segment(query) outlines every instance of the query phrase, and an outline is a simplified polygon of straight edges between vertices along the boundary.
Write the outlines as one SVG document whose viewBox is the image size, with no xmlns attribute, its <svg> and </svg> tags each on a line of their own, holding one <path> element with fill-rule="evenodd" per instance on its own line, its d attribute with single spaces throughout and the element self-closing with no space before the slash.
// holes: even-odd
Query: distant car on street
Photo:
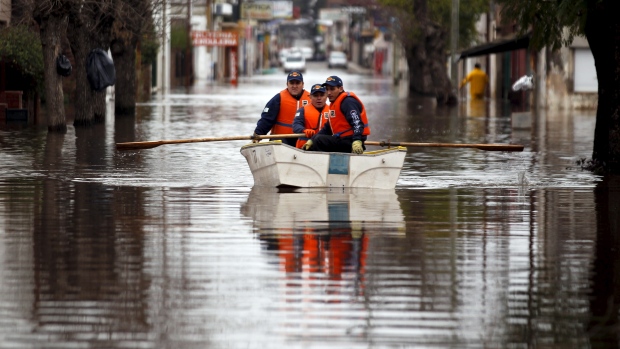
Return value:
<svg viewBox="0 0 620 349">
<path fill-rule="evenodd" d="M 304 57 L 300 54 L 294 54 L 286 57 L 283 64 L 283 68 L 285 73 L 292 72 L 290 71 L 297 70 L 303 72 L 301 73 L 305 72 L 306 68 L 306 61 Z"/>
<path fill-rule="evenodd" d="M 340 51 L 331 51 L 328 57 L 328 67 L 331 68 L 335 68 L 339 67 L 344 68 L 346 69 L 348 65 L 348 61 L 345 53 Z"/>
<path fill-rule="evenodd" d="M 284 48 L 280 50 L 278 54 L 278 61 L 281 67 L 282 66 L 283 66 L 287 56 L 291 54 L 290 49 L 286 48 Z"/>
<path fill-rule="evenodd" d="M 312 60 L 314 55 L 314 50 L 310 47 L 302 47 L 299 49 L 306 60 Z"/>
</svg>

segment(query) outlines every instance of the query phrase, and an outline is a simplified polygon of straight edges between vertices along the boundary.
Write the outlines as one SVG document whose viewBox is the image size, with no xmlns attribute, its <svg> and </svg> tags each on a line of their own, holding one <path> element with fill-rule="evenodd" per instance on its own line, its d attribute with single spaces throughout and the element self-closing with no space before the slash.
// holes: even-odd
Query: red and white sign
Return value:
<svg viewBox="0 0 620 349">
<path fill-rule="evenodd" d="M 238 37 L 237 33 L 233 32 L 221 31 L 192 31 L 192 42 L 193 46 L 219 46 L 223 47 L 228 46 L 238 46 Z"/>
</svg>

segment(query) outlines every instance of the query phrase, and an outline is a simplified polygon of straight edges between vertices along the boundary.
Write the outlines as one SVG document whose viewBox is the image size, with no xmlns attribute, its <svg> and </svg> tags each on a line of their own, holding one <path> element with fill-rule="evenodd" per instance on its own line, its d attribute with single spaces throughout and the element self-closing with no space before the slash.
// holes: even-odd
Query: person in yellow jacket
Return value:
<svg viewBox="0 0 620 349">
<path fill-rule="evenodd" d="M 472 99 L 483 99 L 485 94 L 485 90 L 487 85 L 489 81 L 488 75 L 481 69 L 481 65 L 478 63 L 476 63 L 473 70 L 467 75 L 459 85 L 459 89 L 463 88 L 467 83 L 470 83 L 470 95 Z"/>
<path fill-rule="evenodd" d="M 311 87 L 310 93 L 311 103 L 299 109 L 295 115 L 293 123 L 293 133 L 304 133 L 305 137 L 298 138 L 296 147 L 301 149 L 303 145 L 321 129 L 324 124 L 328 122 L 329 114 L 329 108 L 326 104 L 327 98 L 325 87 L 320 84 L 316 84 Z"/>
</svg>

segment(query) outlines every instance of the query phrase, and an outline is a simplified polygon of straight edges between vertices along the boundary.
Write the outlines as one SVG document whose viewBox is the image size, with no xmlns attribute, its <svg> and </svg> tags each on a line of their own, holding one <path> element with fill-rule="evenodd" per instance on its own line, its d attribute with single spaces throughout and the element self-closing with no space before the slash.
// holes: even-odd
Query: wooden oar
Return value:
<svg viewBox="0 0 620 349">
<path fill-rule="evenodd" d="M 373 141 L 366 141 L 364 145 L 370 145 L 388 147 L 392 146 L 415 147 L 433 147 L 456 148 L 474 148 L 487 151 L 523 151 L 524 147 L 523 145 L 504 144 L 470 144 L 448 143 L 411 143 L 407 142 Z"/>
<path fill-rule="evenodd" d="M 199 138 L 191 139 L 169 140 L 148 141 L 140 142 L 134 142 L 116 143 L 116 150 L 131 150 L 148 149 L 167 144 L 191 143 L 202 142 L 227 141 L 241 140 L 266 139 L 276 139 L 293 138 L 306 137 L 303 133 L 301 134 L 289 134 L 269 135 L 257 136 L 254 138 L 251 136 L 233 136 L 221 137 Z"/>
<path fill-rule="evenodd" d="M 463 148 L 474 148 L 487 151 L 523 151 L 524 145 L 500 144 L 470 144 L 448 143 L 418 143 L 382 141 L 365 141 L 366 145 L 382 146 L 425 147 Z M 205 142 L 244 140 L 253 140 L 252 136 L 237 136 L 217 137 L 189 139 L 134 142 L 116 143 L 117 150 L 129 150 L 150 149 L 161 145 L 170 144 Z M 303 133 L 298 134 L 263 135 L 255 137 L 255 139 L 280 139 L 305 137 Z"/>
</svg>

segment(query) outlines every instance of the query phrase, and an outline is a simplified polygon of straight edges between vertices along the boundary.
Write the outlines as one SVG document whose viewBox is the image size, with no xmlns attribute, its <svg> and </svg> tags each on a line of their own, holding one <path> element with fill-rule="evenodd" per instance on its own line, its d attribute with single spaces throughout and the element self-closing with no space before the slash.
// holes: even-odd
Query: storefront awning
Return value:
<svg viewBox="0 0 620 349">
<path fill-rule="evenodd" d="M 478 56 L 500 53 L 504 52 L 511 51 L 528 48 L 530 40 L 530 35 L 528 35 L 516 38 L 508 39 L 497 40 L 492 42 L 483 44 L 475 47 L 470 48 L 461 52 L 459 60 L 461 59 Z"/>
</svg>

